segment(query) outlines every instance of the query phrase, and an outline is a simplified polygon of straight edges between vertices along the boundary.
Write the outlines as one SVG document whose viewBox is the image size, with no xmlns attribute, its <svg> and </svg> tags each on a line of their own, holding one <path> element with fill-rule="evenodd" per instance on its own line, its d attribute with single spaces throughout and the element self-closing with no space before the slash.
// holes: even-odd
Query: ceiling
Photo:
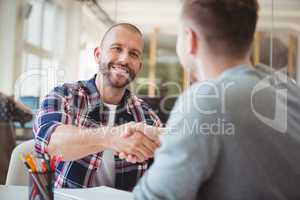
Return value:
<svg viewBox="0 0 300 200">
<path fill-rule="evenodd" d="M 160 33 L 175 35 L 176 31 L 176 23 L 177 23 L 180 10 L 180 0 L 155 0 L 151 1 L 143 0 L 97 0 L 98 4 L 109 14 L 114 21 L 119 22 L 129 22 L 138 25 L 146 34 L 152 31 L 156 27 L 160 28 Z"/>
<path fill-rule="evenodd" d="M 155 0 L 151 1 L 147 0 L 96 0 L 98 5 L 99 5 L 104 13 L 112 20 L 116 22 L 129 22 L 138 26 L 142 31 L 147 39 L 154 29 L 155 28 L 159 28 L 159 39 L 158 44 L 166 48 L 174 49 L 175 45 L 176 35 L 181 5 L 180 0 Z M 300 34 L 300 0 L 258 0 L 260 5 L 258 29 L 271 29 L 273 20 L 273 29 L 295 31 Z M 103 25 L 101 25 L 102 28 L 103 31 Z"/>
<path fill-rule="evenodd" d="M 172 35 L 176 35 L 177 24 L 179 17 L 180 10 L 181 6 L 180 0 L 155 0 L 151 1 L 145 0 L 97 0 L 98 3 L 103 9 L 114 21 L 118 22 L 122 22 L 124 21 L 133 23 L 137 25 L 147 34 L 151 32 L 155 27 L 159 28 L 161 34 Z M 284 19 L 291 20 L 300 24 L 300 0 L 259 0 L 260 6 L 260 25 L 268 21 L 272 15 L 272 8 L 274 8 L 273 13 L 274 19 L 279 20 Z M 273 7 L 271 6 L 273 1 Z"/>
</svg>

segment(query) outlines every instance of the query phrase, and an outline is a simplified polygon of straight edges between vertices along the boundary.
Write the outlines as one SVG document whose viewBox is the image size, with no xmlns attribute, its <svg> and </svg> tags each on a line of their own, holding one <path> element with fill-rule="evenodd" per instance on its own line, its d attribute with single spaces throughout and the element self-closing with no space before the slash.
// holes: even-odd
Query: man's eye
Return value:
<svg viewBox="0 0 300 200">
<path fill-rule="evenodd" d="M 138 58 L 139 57 L 138 54 L 134 53 L 131 53 L 131 56 L 134 58 Z"/>
<path fill-rule="evenodd" d="M 113 47 L 112 49 L 118 52 L 121 52 L 123 50 L 119 47 Z"/>
</svg>

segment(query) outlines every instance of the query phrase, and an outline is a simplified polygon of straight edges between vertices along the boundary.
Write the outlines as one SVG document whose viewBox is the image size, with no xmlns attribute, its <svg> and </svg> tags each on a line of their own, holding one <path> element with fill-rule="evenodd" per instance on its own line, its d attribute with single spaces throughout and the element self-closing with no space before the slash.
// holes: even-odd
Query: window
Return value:
<svg viewBox="0 0 300 200">
<path fill-rule="evenodd" d="M 28 2 L 31 8 L 30 13 L 24 22 L 23 33 L 24 46 L 23 49 L 22 58 L 23 74 L 27 75 L 22 84 L 22 88 L 20 96 L 33 96 L 42 97 L 52 88 L 54 79 L 50 71 L 53 70 L 53 64 L 59 63 L 59 59 L 62 57 L 64 45 L 64 9 L 50 1 L 42 0 L 29 0 Z"/>
</svg>

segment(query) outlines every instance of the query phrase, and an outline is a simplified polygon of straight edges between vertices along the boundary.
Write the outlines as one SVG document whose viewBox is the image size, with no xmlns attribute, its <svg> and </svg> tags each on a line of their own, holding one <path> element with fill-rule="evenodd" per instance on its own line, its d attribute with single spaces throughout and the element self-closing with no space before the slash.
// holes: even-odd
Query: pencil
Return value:
<svg viewBox="0 0 300 200">
<path fill-rule="evenodd" d="M 20 158 L 21 160 L 28 169 L 28 170 L 32 171 L 31 168 L 25 160 L 23 156 L 24 155 L 20 155 Z"/>
<path fill-rule="evenodd" d="M 30 167 L 33 172 L 36 172 L 36 167 L 33 160 L 32 159 L 32 155 L 31 157 L 29 153 L 28 155 L 25 156 L 25 159 L 27 163 Z"/>
</svg>

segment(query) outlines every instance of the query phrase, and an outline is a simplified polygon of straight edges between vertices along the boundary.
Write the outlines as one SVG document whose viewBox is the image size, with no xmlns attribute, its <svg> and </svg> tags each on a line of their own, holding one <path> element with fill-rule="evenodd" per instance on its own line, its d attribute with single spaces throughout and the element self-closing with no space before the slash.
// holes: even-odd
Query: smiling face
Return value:
<svg viewBox="0 0 300 200">
<path fill-rule="evenodd" d="M 94 53 L 95 55 L 96 62 L 99 63 L 99 72 L 103 75 L 104 83 L 116 88 L 123 88 L 127 86 L 135 77 L 142 68 L 142 57 L 143 47 L 144 43 L 141 35 L 128 29 L 127 27 L 118 26 L 110 30 L 102 44 L 100 48 L 96 48 Z"/>
</svg>

